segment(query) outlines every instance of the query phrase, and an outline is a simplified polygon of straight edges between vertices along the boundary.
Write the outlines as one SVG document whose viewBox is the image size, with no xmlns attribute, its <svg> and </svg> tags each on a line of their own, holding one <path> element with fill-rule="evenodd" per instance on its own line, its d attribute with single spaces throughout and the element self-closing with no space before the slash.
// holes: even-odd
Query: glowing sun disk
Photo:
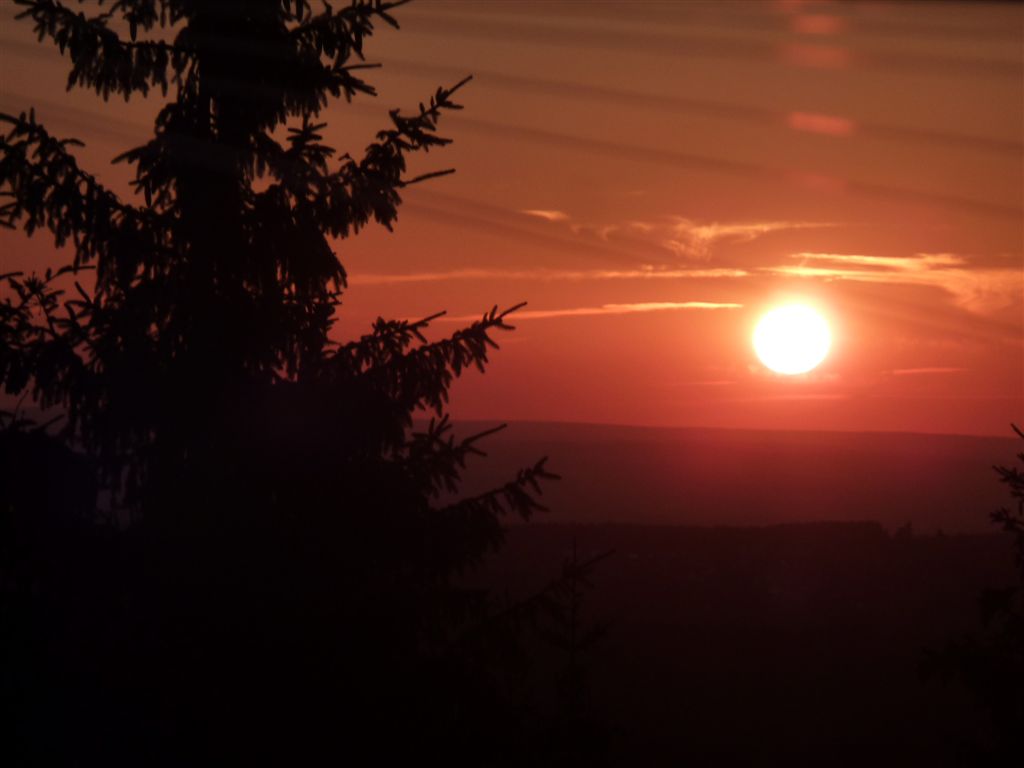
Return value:
<svg viewBox="0 0 1024 768">
<path fill-rule="evenodd" d="M 788 305 L 771 310 L 759 320 L 753 335 L 753 346 L 758 357 L 765 366 L 776 373 L 787 375 L 801 374 L 813 369 L 825 359 L 831 344 L 831 334 L 828 324 L 822 315 L 810 308 L 802 305 Z"/>
</svg>

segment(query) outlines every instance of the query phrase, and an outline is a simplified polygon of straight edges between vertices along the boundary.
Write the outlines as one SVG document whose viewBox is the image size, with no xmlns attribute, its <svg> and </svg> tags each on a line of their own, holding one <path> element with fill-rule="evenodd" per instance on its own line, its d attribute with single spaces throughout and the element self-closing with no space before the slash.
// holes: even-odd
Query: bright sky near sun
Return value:
<svg viewBox="0 0 1024 768">
<path fill-rule="evenodd" d="M 372 78 L 381 96 L 329 109 L 328 143 L 357 155 L 395 107 L 413 107 L 439 85 L 474 75 L 461 100 L 466 109 L 441 122 L 453 145 L 417 161 L 412 172 L 454 166 L 457 174 L 408 190 L 395 233 L 371 228 L 337 247 L 351 278 L 338 333 L 360 334 L 376 316 L 418 317 L 446 308 L 453 320 L 527 300 L 516 332 L 504 336 L 490 373 L 459 382 L 451 398 L 455 417 L 790 429 L 896 430 L 1007 434 L 1009 422 L 1024 419 L 1024 6 L 976 3 L 448 2 L 421 0 L 396 12 L 402 31 L 383 30 L 367 45 L 367 59 L 385 64 Z M 126 190 L 129 170 L 107 161 L 146 134 L 157 104 L 104 104 L 89 93 L 62 93 L 66 68 L 55 50 L 35 44 L 29 24 L 12 24 L 12 4 L 0 0 L 0 110 L 17 111 L 32 105 L 54 132 L 86 140 L 81 162 L 117 189 Z M 793 377 L 772 373 L 751 343 L 756 323 L 769 310 L 792 303 L 819 311 L 832 331 L 828 356 L 810 371 Z M 53 258 L 50 242 L 0 232 L 0 268 L 26 268 Z M 441 321 L 438 333 L 458 327 Z"/>
</svg>

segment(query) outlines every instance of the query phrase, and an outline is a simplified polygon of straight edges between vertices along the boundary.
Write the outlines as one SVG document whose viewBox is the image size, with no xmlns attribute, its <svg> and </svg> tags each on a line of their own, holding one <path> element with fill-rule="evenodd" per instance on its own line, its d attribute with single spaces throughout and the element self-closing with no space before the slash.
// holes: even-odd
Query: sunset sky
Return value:
<svg viewBox="0 0 1024 768">
<path fill-rule="evenodd" d="M 451 410 L 456 418 L 571 421 L 675 426 L 910 431 L 1005 435 L 1024 411 L 1024 6 L 1006 3 L 480 2 L 421 0 L 396 12 L 402 30 L 381 29 L 367 47 L 367 60 L 385 64 L 370 77 L 380 94 L 328 109 L 328 143 L 357 156 L 394 107 L 412 108 L 439 86 L 473 75 L 460 100 L 466 110 L 444 117 L 440 131 L 455 144 L 416 160 L 412 173 L 454 166 L 458 173 L 408 190 L 394 233 L 371 227 L 336 248 L 351 277 L 338 325 L 338 338 L 363 332 L 376 316 L 413 318 L 448 310 L 434 331 L 445 334 L 491 307 L 528 302 L 485 377 L 471 375 L 453 389 Z M 30 106 L 55 134 L 83 139 L 80 163 L 127 196 L 130 169 L 109 159 L 145 139 L 160 101 L 103 102 L 90 92 L 63 93 L 67 68 L 56 49 L 35 43 L 29 23 L 12 24 L 13 4 L 0 0 L 0 111 L 17 112 Z M 809 374 L 784 378 L 765 369 L 754 354 L 750 336 L 761 313 L 791 300 L 814 306 L 829 320 L 834 337 L 829 357 Z M 44 268 L 58 262 L 47 236 L 0 232 L 0 270 Z"/>
</svg>

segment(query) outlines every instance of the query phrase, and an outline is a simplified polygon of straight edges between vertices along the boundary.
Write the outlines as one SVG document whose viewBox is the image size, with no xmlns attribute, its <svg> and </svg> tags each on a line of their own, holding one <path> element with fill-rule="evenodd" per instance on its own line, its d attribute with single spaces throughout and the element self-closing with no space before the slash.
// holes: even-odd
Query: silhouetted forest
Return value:
<svg viewBox="0 0 1024 768">
<path fill-rule="evenodd" d="M 986 716 L 963 685 L 934 674 L 928 667 L 932 655 L 980 627 L 979 595 L 989 586 L 1013 582 L 1012 543 L 999 534 L 915 535 L 906 530 L 890 535 L 877 523 L 825 523 L 733 528 L 635 525 L 562 525 L 545 523 L 513 528 L 504 549 L 488 565 L 488 578 L 526 595 L 546 580 L 545 563 L 568 556 L 575 541 L 581 557 L 615 549 L 614 556 L 600 564 L 585 606 L 590 620 L 607 624 L 607 636 L 591 652 L 591 695 L 596 718 L 615 725 L 614 742 L 623 765 L 884 764 L 979 765 L 971 745 L 990 736 Z M 1008 755 L 994 765 L 1014 764 Z"/>
</svg>

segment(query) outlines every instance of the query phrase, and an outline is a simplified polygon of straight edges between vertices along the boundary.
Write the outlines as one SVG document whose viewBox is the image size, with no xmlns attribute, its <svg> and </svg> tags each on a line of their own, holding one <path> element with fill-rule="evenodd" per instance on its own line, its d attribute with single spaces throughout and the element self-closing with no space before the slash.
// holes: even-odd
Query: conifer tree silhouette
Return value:
<svg viewBox="0 0 1024 768">
<path fill-rule="evenodd" d="M 484 434 L 456 441 L 445 413 L 450 384 L 466 369 L 484 369 L 512 311 L 495 308 L 446 339 L 426 339 L 434 316 L 415 322 L 378 319 L 364 337 L 338 344 L 329 335 L 347 276 L 331 244 L 372 222 L 392 228 L 405 187 L 451 171 L 409 177 L 407 157 L 447 145 L 436 126 L 468 79 L 441 89 L 409 115 L 392 110 L 391 123 L 357 159 L 323 144 L 323 110 L 336 99 L 376 94 L 364 77 L 363 44 L 403 1 L 356 0 L 344 7 L 299 0 L 97 0 L 89 14 L 58 0 L 16 0 L 40 41 L 50 40 L 71 63 L 67 86 L 90 89 L 104 99 L 168 95 L 149 141 L 115 158 L 134 166 L 135 200 L 122 199 L 77 164 L 73 141 L 56 138 L 28 112 L 0 117 L 0 225 L 45 232 L 73 255 L 70 264 L 39 274 L 6 274 L 0 302 L 0 383 L 6 393 L 31 401 L 45 416 L 34 422 L 23 413 L 0 414 L 0 503 L 5 613 L 18 628 L 3 640 L 16 668 L 4 678 L 21 720 L 20 760 L 49 764 L 170 764 L 339 758 L 372 752 L 382 765 L 429 752 L 454 764 L 496 765 L 511 754 L 499 660 L 469 651 L 460 631 L 487 616 L 486 598 L 458 587 L 457 576 L 502 543 L 502 516 L 533 514 L 540 481 L 552 477 L 542 460 L 492 492 L 447 503 Z M 436 414 L 418 433 L 413 418 L 425 410 Z"/>
<path fill-rule="evenodd" d="M 606 551 L 583 560 L 579 558 L 576 539 L 574 537 L 570 556 L 563 564 L 561 578 L 554 582 L 541 596 L 546 621 L 543 636 L 558 651 L 560 668 L 555 676 L 557 714 L 546 734 L 550 749 L 563 765 L 607 765 L 612 757 L 608 738 L 610 729 L 592 711 L 588 658 L 595 646 L 603 640 L 608 630 L 607 622 L 593 623 L 585 620 L 583 608 L 586 591 L 593 589 L 592 574 L 598 565 L 612 555 L 614 551 Z"/>
<path fill-rule="evenodd" d="M 1012 502 L 991 513 L 991 520 L 1013 538 L 1016 583 L 984 590 L 980 599 L 982 626 L 979 631 L 960 639 L 925 660 L 925 673 L 957 679 L 964 684 L 987 714 L 989 731 L 959 746 L 960 756 L 966 766 L 1016 766 L 1024 759 L 1021 735 L 1024 730 L 1024 470 L 1017 466 L 996 465 L 994 469 L 1001 483 L 1007 485 Z M 1017 435 L 1024 440 L 1024 431 L 1012 424 Z M 1024 467 L 1024 450 L 1015 456 Z"/>
</svg>

